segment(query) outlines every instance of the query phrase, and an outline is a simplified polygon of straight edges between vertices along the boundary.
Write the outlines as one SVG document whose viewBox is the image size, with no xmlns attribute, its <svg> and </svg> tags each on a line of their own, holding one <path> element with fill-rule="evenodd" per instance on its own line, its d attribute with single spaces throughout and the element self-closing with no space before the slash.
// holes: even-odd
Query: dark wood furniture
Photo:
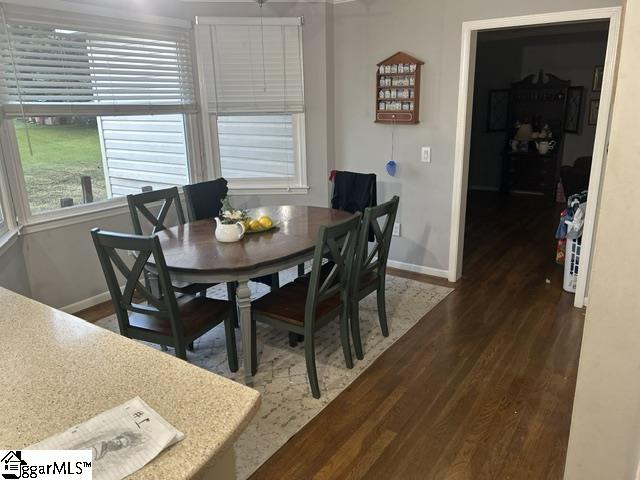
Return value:
<svg viewBox="0 0 640 480">
<path fill-rule="evenodd" d="M 566 197 L 588 190 L 591 169 L 592 157 L 590 156 L 584 156 L 576 159 L 572 166 L 568 165 L 562 166 L 560 173 L 564 191 Z"/>
<path fill-rule="evenodd" d="M 223 200 L 228 194 L 227 180 L 223 178 L 219 178 L 215 180 L 186 185 L 183 187 L 188 214 L 189 222 L 200 220 L 211 219 L 219 216 Z M 252 281 L 262 283 L 272 288 L 279 288 L 279 276 L 277 272 L 271 275 L 251 279 Z M 228 298 L 235 302 L 235 283 L 230 281 L 227 285 Z M 234 320 L 237 325 L 237 315 Z"/>
<path fill-rule="evenodd" d="M 399 196 L 394 196 L 391 200 L 378 206 L 366 208 L 364 214 L 353 264 L 352 286 L 350 297 L 350 321 L 355 350 L 357 358 L 363 359 L 363 352 L 359 324 L 359 302 L 371 293 L 376 292 L 379 322 L 383 336 L 389 336 L 386 314 L 385 287 L 386 270 L 393 229 L 399 203 Z M 373 235 L 372 249 L 369 244 L 369 237 L 370 231 Z"/>
<path fill-rule="evenodd" d="M 377 64 L 376 85 L 376 123 L 413 124 L 419 123 L 420 81 L 420 72 L 423 62 L 403 52 L 397 53 Z"/>
<path fill-rule="evenodd" d="M 275 229 L 265 233 L 246 235 L 243 240 L 233 243 L 220 243 L 214 237 L 215 222 L 208 220 L 202 220 L 161 230 L 157 235 L 163 249 L 165 261 L 172 278 L 191 283 L 209 283 L 238 281 L 236 295 L 242 336 L 245 373 L 248 377 L 251 372 L 251 336 L 251 293 L 247 283 L 252 278 L 277 272 L 296 266 L 312 258 L 318 232 L 322 226 L 329 226 L 354 216 L 350 213 L 321 207 L 295 206 L 275 206 L 249 210 L 252 216 L 270 215 L 279 226 Z"/>
<path fill-rule="evenodd" d="M 94 243 L 109 289 L 119 325 L 120 333 L 127 337 L 174 347 L 178 357 L 186 360 L 186 346 L 224 321 L 229 370 L 234 371 L 238 369 L 234 329 L 232 323 L 232 312 L 233 306 L 231 302 L 203 297 L 183 296 L 177 299 L 157 236 L 141 236 L 108 232 L 93 228 L 91 232 Z M 150 257 L 153 261 L 160 286 L 160 294 L 155 294 L 148 288 L 139 282 Z M 130 269 L 120 254 L 125 252 L 134 252 L 136 258 Z M 116 271 L 125 278 L 125 286 L 121 290 Z M 146 303 L 138 303 L 134 300 L 139 296 Z"/>
<path fill-rule="evenodd" d="M 185 224 L 185 218 L 177 186 L 172 188 L 127 195 L 127 200 L 134 231 L 138 235 L 145 235 L 141 217 L 145 219 L 151 228 L 150 234 L 154 234 L 166 228 L 165 223 L 173 205 L 178 224 Z M 192 283 L 173 281 L 173 287 L 177 292 L 189 295 L 201 294 L 205 294 L 207 289 L 215 285 L 215 284 Z M 156 216 L 147 206 L 161 202 L 162 203 Z M 145 272 L 145 281 L 148 287 L 152 280 L 149 276 L 148 272 Z"/>
<path fill-rule="evenodd" d="M 560 155 L 554 151 L 544 155 L 540 154 L 536 151 L 531 151 L 527 152 L 506 152 L 504 155 L 502 192 L 537 193 L 543 195 L 552 201 L 555 199 L 556 187 L 559 179 L 560 167 Z"/>
<path fill-rule="evenodd" d="M 546 124 L 553 133 L 553 139 L 556 143 L 554 149 L 544 154 L 538 154 L 534 140 L 530 142 L 526 151 L 513 151 L 509 143 L 514 132 L 510 131 L 505 143 L 505 152 L 503 156 L 502 181 L 502 192 L 540 193 L 553 201 L 555 197 L 556 186 L 559 180 L 559 170 L 562 160 L 564 125 L 566 118 L 567 94 L 570 82 L 560 79 L 552 74 L 545 74 L 541 71 L 538 75 L 530 75 L 518 82 L 512 83 L 509 111 L 510 124 L 512 125 L 517 121 L 530 123 L 535 126 L 541 127 Z"/>
<path fill-rule="evenodd" d="M 318 232 L 310 276 L 298 278 L 294 281 L 256 300 L 252 305 L 251 343 L 252 373 L 257 369 L 256 352 L 256 320 L 290 333 L 290 340 L 294 339 L 291 335 L 304 335 L 305 358 L 309 382 L 313 396 L 319 398 L 320 394 L 315 361 L 314 335 L 316 331 L 339 316 L 342 348 L 347 368 L 353 368 L 349 334 L 349 292 L 352 279 L 353 261 L 360 223 L 360 213 L 331 226 L 321 226 Z M 324 257 L 328 259 L 332 267 L 326 276 L 322 275 L 322 266 Z"/>
</svg>

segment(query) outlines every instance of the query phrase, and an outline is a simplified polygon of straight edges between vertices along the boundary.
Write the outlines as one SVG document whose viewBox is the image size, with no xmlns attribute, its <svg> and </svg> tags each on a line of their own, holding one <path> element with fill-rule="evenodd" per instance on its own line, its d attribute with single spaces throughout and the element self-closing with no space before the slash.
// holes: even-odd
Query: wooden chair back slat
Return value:
<svg viewBox="0 0 640 480">
<path fill-rule="evenodd" d="M 318 234 L 315 250 L 305 308 L 305 318 L 312 318 L 315 314 L 315 307 L 321 302 L 337 294 L 341 294 L 342 300 L 346 302 L 351 280 L 352 262 L 358 237 L 361 215 L 358 213 L 351 218 L 331 226 L 322 226 Z M 331 262 L 333 262 L 333 266 L 329 274 L 323 280 L 321 274 L 322 262 L 325 257 Z"/>
<path fill-rule="evenodd" d="M 94 243 L 107 283 L 117 315 L 121 333 L 125 334 L 130 327 L 128 312 L 135 312 L 165 318 L 169 318 L 174 334 L 182 334 L 178 319 L 179 312 L 175 295 L 158 238 L 154 236 L 144 236 L 124 234 L 93 229 L 91 232 Z M 146 264 L 149 258 L 153 258 L 159 284 L 159 293 L 155 294 L 140 281 L 144 274 Z M 133 253 L 135 257 L 132 267 L 128 266 L 120 253 L 124 252 Z M 117 277 L 118 272 L 125 278 L 125 286 L 121 287 Z M 142 304 L 135 301 L 137 294 L 147 303 Z"/>
<path fill-rule="evenodd" d="M 399 197 L 394 196 L 391 200 L 375 207 L 370 207 L 365 210 L 354 260 L 353 289 L 358 292 L 362 275 L 373 271 L 380 277 L 384 277 L 396 215 L 399 203 Z M 368 231 L 373 232 L 374 241 L 373 247 L 369 250 Z"/>
<path fill-rule="evenodd" d="M 179 224 L 185 224 L 185 218 L 177 187 L 174 187 L 166 189 L 127 195 L 127 200 L 135 233 L 139 235 L 144 235 L 141 220 L 141 216 L 145 218 L 152 227 L 151 235 L 167 228 L 166 220 L 172 206 L 175 205 L 176 216 Z M 157 202 L 162 202 L 160 209 L 156 216 L 149 210 L 148 205 Z"/>
</svg>

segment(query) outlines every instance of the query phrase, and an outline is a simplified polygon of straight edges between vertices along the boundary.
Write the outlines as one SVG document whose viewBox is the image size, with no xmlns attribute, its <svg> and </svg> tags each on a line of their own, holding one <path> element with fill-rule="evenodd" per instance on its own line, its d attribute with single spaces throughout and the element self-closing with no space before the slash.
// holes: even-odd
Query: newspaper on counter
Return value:
<svg viewBox="0 0 640 480">
<path fill-rule="evenodd" d="M 53 436 L 29 447 L 29 449 L 44 450 L 92 450 L 92 468 L 94 480 L 120 480 L 142 468 L 168 447 L 183 439 L 184 435 L 165 420 L 138 396 L 123 404 L 100 414 L 62 433 Z"/>
</svg>

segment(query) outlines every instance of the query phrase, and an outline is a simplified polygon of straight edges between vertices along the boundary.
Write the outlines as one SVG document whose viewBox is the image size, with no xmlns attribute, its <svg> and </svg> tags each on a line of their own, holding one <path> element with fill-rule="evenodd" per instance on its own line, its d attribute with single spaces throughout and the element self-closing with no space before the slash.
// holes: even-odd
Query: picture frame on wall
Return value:
<svg viewBox="0 0 640 480">
<path fill-rule="evenodd" d="M 487 117 L 487 132 L 497 132 L 506 131 L 508 120 L 509 101 L 511 89 L 493 89 L 489 91 Z"/>
<path fill-rule="evenodd" d="M 595 67 L 594 68 L 592 86 L 592 92 L 600 92 L 602 89 L 602 84 L 604 72 L 604 65 L 600 65 Z"/>
<path fill-rule="evenodd" d="M 582 108 L 584 91 L 584 87 L 580 86 L 573 86 L 568 88 L 567 95 L 567 99 L 565 115 L 565 132 L 579 134 L 580 132 L 582 120 Z"/>
<path fill-rule="evenodd" d="M 588 121 L 589 125 L 596 125 L 597 123 L 598 114 L 599 110 L 599 104 L 600 100 L 598 99 L 592 99 L 590 102 L 590 106 L 589 110 Z"/>
</svg>

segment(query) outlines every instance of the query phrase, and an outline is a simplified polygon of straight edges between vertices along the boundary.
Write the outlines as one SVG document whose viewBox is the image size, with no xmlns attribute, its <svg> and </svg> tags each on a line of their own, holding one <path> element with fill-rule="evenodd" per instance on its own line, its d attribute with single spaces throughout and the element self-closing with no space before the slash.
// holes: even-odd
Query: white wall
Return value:
<svg viewBox="0 0 640 480">
<path fill-rule="evenodd" d="M 461 26 L 463 21 L 538 13 L 620 5 L 619 0 L 540 0 L 536 1 L 492 0 L 462 0 L 454 2 L 443 0 L 359 0 L 334 6 L 335 156 L 338 168 L 379 174 L 379 201 L 396 194 L 400 195 L 399 221 L 402 225 L 402 237 L 394 238 L 390 259 L 438 269 L 447 269 L 451 207 L 453 163 L 460 57 Z M 425 61 L 422 78 L 420 125 L 397 127 L 399 173 L 395 179 L 384 174 L 384 165 L 389 159 L 392 125 L 374 124 L 375 64 L 400 49 Z M 419 163 L 420 149 L 424 144 L 432 147 L 432 164 Z"/>
<path fill-rule="evenodd" d="M 640 268 L 638 206 L 640 202 L 640 164 L 638 160 L 640 141 L 637 130 L 640 95 L 638 76 L 640 72 L 640 1 L 629 0 L 626 6 L 616 94 L 613 113 L 608 158 L 604 177 L 589 296 L 589 305 L 586 314 L 565 472 L 565 480 L 638 479 L 640 452 L 640 303 L 638 275 Z"/>
<path fill-rule="evenodd" d="M 22 240 L 19 236 L 15 241 L 0 257 L 0 286 L 24 295 L 30 296 L 30 287 L 27 275 L 27 270 L 22 252 Z"/>
</svg>

